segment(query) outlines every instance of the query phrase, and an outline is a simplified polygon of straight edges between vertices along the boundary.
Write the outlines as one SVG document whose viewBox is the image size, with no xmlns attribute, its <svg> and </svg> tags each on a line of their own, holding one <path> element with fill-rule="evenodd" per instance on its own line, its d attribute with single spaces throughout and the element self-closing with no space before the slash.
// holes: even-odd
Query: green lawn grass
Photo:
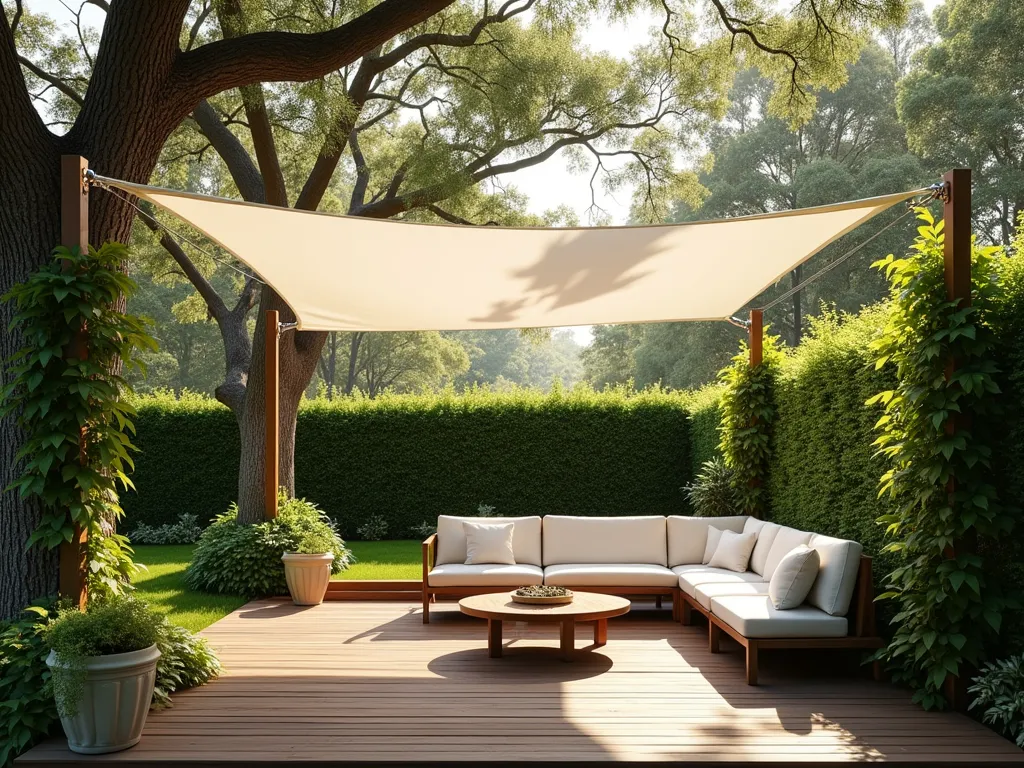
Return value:
<svg viewBox="0 0 1024 768">
<path fill-rule="evenodd" d="M 421 542 L 417 540 L 395 540 L 391 541 L 365 541 L 347 542 L 357 559 L 357 563 L 333 578 L 347 580 L 381 579 L 385 580 L 422 578 L 422 551 Z"/>
<path fill-rule="evenodd" d="M 244 604 L 245 600 L 236 596 L 215 595 L 191 591 L 184 585 L 184 571 L 191 558 L 194 545 L 139 545 L 134 547 L 136 562 L 147 566 L 135 578 L 136 594 L 154 609 L 166 615 L 171 622 L 194 631 L 201 630 Z"/>
<path fill-rule="evenodd" d="M 139 545 L 134 547 L 136 554 L 135 561 L 146 566 L 136 577 L 134 582 L 138 596 L 155 609 L 168 616 L 170 621 L 193 631 L 203 629 L 245 603 L 241 597 L 207 594 L 188 590 L 184 583 L 184 571 L 191 558 L 194 545 Z M 422 576 L 421 555 L 421 542 L 414 540 L 398 540 L 371 542 L 348 542 L 358 561 L 334 579 L 418 579 Z"/>
</svg>

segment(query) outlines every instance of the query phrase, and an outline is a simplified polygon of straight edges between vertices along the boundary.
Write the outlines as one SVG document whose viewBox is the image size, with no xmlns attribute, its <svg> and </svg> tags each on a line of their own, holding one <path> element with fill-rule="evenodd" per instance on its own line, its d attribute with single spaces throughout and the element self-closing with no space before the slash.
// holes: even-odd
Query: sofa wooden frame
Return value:
<svg viewBox="0 0 1024 768">
<path fill-rule="evenodd" d="M 708 619 L 708 648 L 711 653 L 719 653 L 722 632 L 729 636 L 745 649 L 746 661 L 746 678 L 749 685 L 758 685 L 758 658 L 760 650 L 781 649 L 857 649 L 868 650 L 880 648 L 884 643 L 876 633 L 874 597 L 872 574 L 872 557 L 861 555 L 855 590 L 851 603 L 852 615 L 849 625 L 852 632 L 845 637 L 813 638 L 748 638 L 703 607 L 696 599 L 681 591 L 678 618 L 682 624 L 689 625 L 692 621 L 692 611 L 696 611 Z M 880 678 L 881 668 L 878 662 L 874 662 L 872 668 L 875 679 Z"/>
<path fill-rule="evenodd" d="M 422 612 L 424 625 L 429 623 L 430 604 L 440 598 L 454 599 L 476 595 L 509 591 L 510 586 L 496 586 L 492 587 L 480 586 L 430 586 L 429 581 L 429 572 L 434 568 L 438 536 L 436 532 L 422 542 Z M 662 587 L 645 587 L 637 586 L 627 587 L 593 586 L 586 585 L 574 586 L 569 585 L 569 589 L 624 596 L 654 597 L 658 608 L 661 608 L 663 598 L 667 597 L 672 600 L 672 614 L 674 619 L 679 620 L 682 603 L 680 599 L 681 592 L 677 585 Z"/>
</svg>

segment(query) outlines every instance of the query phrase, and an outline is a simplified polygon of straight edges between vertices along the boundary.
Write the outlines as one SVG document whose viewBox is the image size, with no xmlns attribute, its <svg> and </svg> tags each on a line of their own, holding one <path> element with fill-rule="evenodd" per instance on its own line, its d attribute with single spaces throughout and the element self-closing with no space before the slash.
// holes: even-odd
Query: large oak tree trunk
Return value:
<svg viewBox="0 0 1024 768">
<path fill-rule="evenodd" d="M 262 289 L 245 397 L 245 406 L 240 420 L 241 450 L 239 469 L 239 522 L 250 523 L 262 521 L 264 513 L 264 475 L 265 404 L 266 383 L 265 366 L 266 310 L 279 310 L 282 323 L 295 322 L 295 316 L 281 298 L 268 287 Z M 295 487 L 294 446 L 298 406 L 304 392 L 316 370 L 327 334 L 322 332 L 299 332 L 292 330 L 281 334 L 279 359 L 280 399 L 279 429 L 280 433 L 279 483 L 292 495 Z"/>
</svg>

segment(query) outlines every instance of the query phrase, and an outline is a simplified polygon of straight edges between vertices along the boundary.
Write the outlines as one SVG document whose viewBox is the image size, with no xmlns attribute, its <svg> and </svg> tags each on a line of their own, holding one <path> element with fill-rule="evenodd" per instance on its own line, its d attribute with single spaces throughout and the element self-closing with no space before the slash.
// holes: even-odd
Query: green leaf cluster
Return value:
<svg viewBox="0 0 1024 768">
<path fill-rule="evenodd" d="M 152 709 L 160 709 L 172 706 L 171 696 L 174 692 L 201 685 L 218 676 L 221 669 L 220 661 L 205 639 L 182 627 L 169 623 L 165 619 L 159 628 L 157 643 L 161 655 L 157 665 L 155 687 Z"/>
<path fill-rule="evenodd" d="M 766 330 L 763 340 L 763 359 L 758 366 L 750 366 L 749 351 L 744 343 L 730 366 L 721 371 L 720 378 L 725 387 L 720 400 L 722 414 L 720 448 L 726 465 L 732 472 L 732 483 L 737 495 L 739 511 L 759 517 L 765 513 L 765 488 L 771 452 L 771 434 L 776 412 L 773 394 L 774 384 L 783 356 L 778 337 L 769 335 Z"/>
<path fill-rule="evenodd" d="M 335 523 L 313 503 L 300 498 L 290 498 L 282 491 L 279 497 L 277 518 L 250 525 L 239 524 L 237 520 L 237 506 L 233 504 L 227 512 L 217 517 L 201 536 L 185 574 L 185 583 L 191 589 L 207 592 L 238 595 L 248 598 L 285 594 L 287 590 L 282 555 L 286 552 L 333 553 L 332 573 L 341 573 L 354 559 L 337 532 Z"/>
<path fill-rule="evenodd" d="M 739 508 L 739 495 L 736 490 L 732 471 L 719 456 L 705 462 L 694 481 L 682 488 L 697 516 L 715 517 L 735 515 Z"/>
<path fill-rule="evenodd" d="M 113 534 L 111 525 L 122 516 L 117 487 L 131 488 L 132 446 L 128 432 L 134 432 L 134 410 L 124 396 L 130 390 L 120 371 L 140 366 L 139 351 L 156 349 L 145 321 L 122 311 L 124 299 L 133 295 L 137 285 L 119 269 L 128 256 L 125 247 L 109 242 L 98 249 L 56 248 L 52 262 L 15 286 L 2 298 L 16 305 L 11 327 L 19 330 L 25 346 L 8 361 L 8 383 L 2 390 L 1 416 L 14 416 L 27 437 L 17 455 L 23 471 L 7 490 L 17 489 L 22 498 L 37 498 L 45 511 L 28 544 L 52 548 L 72 539 L 76 525 L 88 533 L 89 588 L 95 595 L 118 592 L 134 569 L 126 538 Z"/>
<path fill-rule="evenodd" d="M 51 674 L 45 662 L 49 649 L 46 643 L 45 630 L 51 619 L 51 607 L 48 602 L 27 608 L 22 617 L 0 625 L 0 768 L 9 768 L 15 757 L 48 735 L 58 718 L 52 687 Z"/>
<path fill-rule="evenodd" d="M 970 705 L 970 709 L 980 708 L 983 722 L 990 725 L 1024 749 L 1024 655 L 1018 655 L 994 662 L 986 663 L 968 691 L 974 697 Z"/>
<path fill-rule="evenodd" d="M 985 317 L 993 308 L 999 287 L 1000 248 L 972 247 L 972 294 L 969 306 L 947 298 L 943 259 L 943 222 L 936 222 L 926 209 L 918 209 L 919 234 L 906 257 L 889 256 L 875 263 L 890 282 L 891 310 L 881 336 L 870 345 L 879 369 L 892 366 L 897 384 L 866 401 L 885 408 L 876 425 L 879 434 L 874 444 L 889 468 L 882 476 L 879 495 L 887 497 L 892 510 L 878 519 L 892 539 L 885 550 L 901 555 L 902 563 L 889 574 L 889 591 L 880 596 L 898 603 L 893 639 L 881 653 L 898 678 L 914 687 L 916 700 L 929 708 L 944 706 L 943 686 L 948 676 L 962 674 L 964 664 L 979 665 L 986 647 L 1000 629 L 1005 608 L 1011 606 L 979 553 L 979 542 L 1004 536 L 1012 526 L 1012 517 L 1002 505 L 992 478 L 992 449 L 983 426 L 994 414 L 1000 392 L 994 355 L 995 337 Z"/>
</svg>

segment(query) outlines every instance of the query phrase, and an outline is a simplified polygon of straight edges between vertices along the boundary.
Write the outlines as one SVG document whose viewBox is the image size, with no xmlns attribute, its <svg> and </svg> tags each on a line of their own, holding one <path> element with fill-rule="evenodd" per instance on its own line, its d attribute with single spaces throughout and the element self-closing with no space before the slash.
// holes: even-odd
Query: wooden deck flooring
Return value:
<svg viewBox="0 0 1024 768">
<path fill-rule="evenodd" d="M 174 708 L 150 715 L 142 742 L 130 751 L 88 759 L 70 754 L 62 738 L 38 746 L 17 761 L 24 768 L 82 763 L 143 768 L 210 767 L 224 763 L 273 765 L 305 761 L 316 764 L 562 761 L 652 761 L 722 765 L 755 762 L 772 764 L 891 761 L 915 764 L 1024 764 L 1024 752 L 963 715 L 920 711 L 904 692 L 857 674 L 856 660 L 833 653 L 763 654 L 760 688 L 745 685 L 742 654 L 725 640 L 722 655 L 708 654 L 704 626 L 680 627 L 661 613 L 639 610 L 609 623 L 608 645 L 566 664 L 558 659 L 557 628 L 543 625 L 506 625 L 504 659 L 487 658 L 485 622 L 460 615 L 455 604 L 438 604 L 430 625 L 422 625 L 419 606 L 394 602 L 336 602 L 305 610 L 277 600 L 250 602 L 204 632 L 221 655 L 226 674 L 213 684 L 177 695 Z M 590 642 L 587 629 L 577 631 L 578 649 Z"/>
</svg>

